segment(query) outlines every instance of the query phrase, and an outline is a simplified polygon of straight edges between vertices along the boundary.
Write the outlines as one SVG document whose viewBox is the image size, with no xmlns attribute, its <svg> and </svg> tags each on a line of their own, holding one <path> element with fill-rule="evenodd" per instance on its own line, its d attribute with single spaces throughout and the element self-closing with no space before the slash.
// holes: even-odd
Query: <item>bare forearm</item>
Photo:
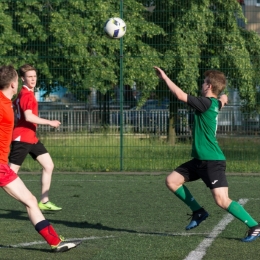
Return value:
<svg viewBox="0 0 260 260">
<path fill-rule="evenodd" d="M 156 66 L 154 66 L 154 68 L 158 77 L 164 80 L 170 90 L 176 97 L 178 99 L 184 102 L 188 102 L 187 101 L 188 94 L 183 91 L 167 76 L 163 70 Z"/>
<path fill-rule="evenodd" d="M 187 95 L 188 97 L 187 93 L 186 93 L 182 90 L 173 82 L 167 77 L 165 78 L 165 82 L 170 90 L 176 97 L 178 99 L 182 101 L 187 102 Z"/>
<path fill-rule="evenodd" d="M 27 114 L 29 115 L 25 115 L 25 117 L 26 121 L 32 123 L 42 125 L 48 125 L 50 124 L 50 120 L 44 119 L 37 116 L 33 114 Z"/>
</svg>

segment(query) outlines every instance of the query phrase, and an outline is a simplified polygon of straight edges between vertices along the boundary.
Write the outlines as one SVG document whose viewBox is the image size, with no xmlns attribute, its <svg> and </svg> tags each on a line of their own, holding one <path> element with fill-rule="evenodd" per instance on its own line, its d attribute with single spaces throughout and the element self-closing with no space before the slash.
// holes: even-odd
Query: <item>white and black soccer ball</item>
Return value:
<svg viewBox="0 0 260 260">
<path fill-rule="evenodd" d="M 114 39 L 118 39 L 122 37 L 123 37 L 126 32 L 126 25 L 124 21 L 120 18 L 116 18 L 116 17 L 114 18 L 109 18 L 106 22 L 104 26 L 104 30 L 107 36 Z"/>
</svg>

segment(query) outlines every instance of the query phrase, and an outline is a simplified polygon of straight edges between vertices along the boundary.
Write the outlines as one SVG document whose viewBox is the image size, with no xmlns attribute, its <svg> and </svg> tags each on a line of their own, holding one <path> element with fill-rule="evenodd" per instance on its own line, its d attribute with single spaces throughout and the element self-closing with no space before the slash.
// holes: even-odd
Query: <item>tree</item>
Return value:
<svg viewBox="0 0 260 260">
<path fill-rule="evenodd" d="M 119 76 L 120 41 L 109 39 L 104 33 L 103 27 L 106 20 L 111 17 L 120 17 L 120 1 L 80 0 L 57 0 L 53 1 L 43 0 L 27 0 L 21 1 L 3 0 L 0 4 L 0 18 L 2 22 L 1 34 L 4 47 L 1 51 L 2 56 L 5 55 L 7 61 L 17 66 L 26 63 L 31 63 L 37 67 L 41 81 L 43 81 L 47 91 L 51 91 L 52 87 L 58 83 L 74 91 L 78 88 L 82 90 L 94 87 L 105 94 L 113 85 L 118 84 Z M 136 81 L 145 89 L 154 88 L 158 84 L 154 80 L 152 66 L 156 63 L 163 64 L 159 54 L 154 48 L 143 41 L 143 37 L 149 38 L 159 34 L 163 34 L 163 29 L 151 22 L 146 21 L 143 14 L 145 9 L 142 4 L 134 0 L 125 0 L 124 5 L 123 16 L 127 23 L 127 33 L 124 38 L 124 83 L 131 85 Z M 146 68 L 151 68 L 149 72 Z"/>
<path fill-rule="evenodd" d="M 155 7 L 153 15 L 150 19 L 163 28 L 166 34 L 163 38 L 164 46 L 157 51 L 162 52 L 166 65 L 165 69 L 174 81 L 186 92 L 193 95 L 197 95 L 203 76 L 203 72 L 208 69 L 218 69 L 224 72 L 228 78 L 228 86 L 231 88 L 237 88 L 243 103 L 243 109 L 249 111 L 258 109 L 257 98 L 257 86 L 259 85 L 260 45 L 260 40 L 258 35 L 254 32 L 250 32 L 238 26 L 237 19 L 240 18 L 245 19 L 242 12 L 241 6 L 237 0 L 228 1 L 222 0 L 196 0 L 190 1 L 176 0 L 172 1 L 168 0 L 160 0 L 156 1 L 150 1 Z M 174 116 L 179 105 L 172 100 L 170 108 L 170 124 L 169 139 L 173 144 L 175 140 L 174 129 Z M 159 11 L 164 15 L 157 15 Z"/>
<path fill-rule="evenodd" d="M 162 89 L 168 94 L 165 84 L 159 82 L 153 70 L 154 65 L 164 68 L 171 78 L 188 93 L 197 95 L 204 71 L 213 68 L 222 70 L 228 77 L 229 87 L 238 88 L 243 105 L 243 109 L 247 111 L 257 110 L 259 105 L 257 101 L 257 86 L 259 82 L 260 49 L 259 36 L 238 26 L 237 19 L 244 18 L 239 2 L 235 0 L 186 0 L 123 0 L 123 17 L 127 25 L 127 32 L 123 39 L 123 62 L 124 84 L 131 85 L 135 82 L 144 95 L 148 97 L 151 91 Z M 2 63 L 12 63 L 17 67 L 24 63 L 31 63 L 37 67 L 41 84 L 49 91 L 58 85 L 64 86 L 75 93 L 77 89 L 86 94 L 90 88 L 94 88 L 104 94 L 113 88 L 119 82 L 120 41 L 107 38 L 102 30 L 106 20 L 111 17 L 120 16 L 120 1 L 116 0 L 107 1 L 95 0 L 25 0 L 21 1 L 9 0 L 2 0 L 0 4 L 0 41 L 2 45 L 0 52 Z M 170 110 L 169 139 L 171 143 L 175 143 L 175 117 L 178 109 L 181 105 L 171 95 Z M 84 100 L 84 96 L 80 95 L 79 99 Z"/>
</svg>

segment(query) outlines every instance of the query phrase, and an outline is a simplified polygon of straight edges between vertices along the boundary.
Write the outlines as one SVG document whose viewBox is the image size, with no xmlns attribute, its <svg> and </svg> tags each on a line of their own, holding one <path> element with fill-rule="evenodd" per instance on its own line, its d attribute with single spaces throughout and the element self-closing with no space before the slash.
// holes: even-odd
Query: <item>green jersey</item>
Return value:
<svg viewBox="0 0 260 260">
<path fill-rule="evenodd" d="M 188 104 L 195 109 L 194 121 L 192 134 L 193 136 L 192 151 L 191 156 L 197 159 L 202 160 L 224 160 L 226 159 L 221 149 L 218 144 L 216 137 L 217 126 L 218 122 L 218 115 L 220 107 L 219 102 L 216 98 L 207 98 L 203 97 L 201 98 L 197 98 L 192 96 L 188 96 Z"/>
</svg>

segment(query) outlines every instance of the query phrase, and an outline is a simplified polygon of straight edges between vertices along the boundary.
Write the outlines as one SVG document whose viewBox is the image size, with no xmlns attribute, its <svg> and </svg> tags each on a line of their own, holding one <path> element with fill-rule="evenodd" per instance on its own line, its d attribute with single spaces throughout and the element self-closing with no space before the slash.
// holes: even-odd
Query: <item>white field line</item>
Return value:
<svg viewBox="0 0 260 260">
<path fill-rule="evenodd" d="M 203 240 L 200 244 L 195 250 L 190 252 L 190 254 L 183 260 L 201 260 L 206 253 L 206 249 L 211 245 L 214 240 L 225 228 L 234 218 L 231 214 L 227 214 L 215 227 L 210 233 L 194 233 L 196 232 L 191 233 L 187 232 L 183 233 L 161 233 L 157 232 L 151 233 L 144 234 L 146 233 L 136 233 L 137 235 L 142 236 L 159 236 L 182 236 L 203 235 L 208 235 L 208 237 Z M 44 241 L 32 241 L 34 242 L 22 243 L 14 245 L 9 245 L 0 247 L 0 249 L 9 248 L 14 248 L 25 247 L 35 245 L 46 244 L 46 242 Z M 84 241 L 88 240 L 101 239 L 114 238 L 114 236 L 110 236 L 98 237 L 93 236 L 91 237 L 75 238 L 71 238 L 64 240 L 67 241 L 72 241 L 79 240 Z M 241 199 L 238 201 L 241 205 L 245 205 L 248 201 L 250 199 Z M 256 198 L 252 198 L 253 200 L 257 200 Z"/>
<path fill-rule="evenodd" d="M 5 246 L 0 247 L 0 249 L 7 248 L 15 248 L 26 247 L 34 245 L 46 244 L 46 241 L 33 241 L 35 242 L 21 243 L 15 245 L 11 245 Z M 98 239 L 103 239 L 112 238 L 115 236 L 108 236 L 100 237 L 90 236 L 92 237 L 75 238 L 64 239 L 66 240 L 64 241 L 80 241 L 78 240 L 82 241 Z"/>
<path fill-rule="evenodd" d="M 142 233 L 136 233 L 140 236 L 162 236 L 183 236 L 202 235 L 208 235 L 209 233 L 169 233 L 155 233 L 157 232 L 148 234 Z M 35 245 L 47 244 L 46 243 L 45 241 L 32 241 L 34 242 L 21 243 L 14 245 L 9 245 L 0 247 L 0 249 L 11 248 L 18 248 L 27 247 Z M 90 240 L 101 239 L 114 238 L 114 236 L 110 236 L 98 237 L 92 236 L 92 237 L 74 238 L 69 238 L 64 240 L 67 241 L 79 241 L 77 240 L 84 241 Z"/>
<path fill-rule="evenodd" d="M 207 238 L 204 239 L 195 250 L 190 252 L 189 255 L 183 260 L 201 260 L 206 253 L 206 249 L 211 245 L 214 240 L 226 227 L 234 218 L 231 214 L 227 214 L 214 228 Z M 245 205 L 248 201 L 248 199 L 241 199 L 238 201 L 241 205 Z"/>
</svg>

